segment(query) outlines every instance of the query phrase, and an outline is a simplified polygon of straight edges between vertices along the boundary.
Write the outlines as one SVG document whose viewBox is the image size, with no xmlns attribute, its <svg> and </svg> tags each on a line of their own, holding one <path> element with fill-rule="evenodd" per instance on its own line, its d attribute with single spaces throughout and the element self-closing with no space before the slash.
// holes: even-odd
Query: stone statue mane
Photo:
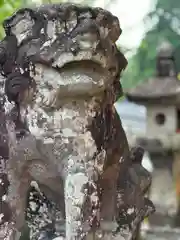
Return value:
<svg viewBox="0 0 180 240">
<path fill-rule="evenodd" d="M 2 227 L 12 240 L 19 239 L 25 220 L 26 199 L 31 181 L 36 181 L 47 197 L 54 201 L 62 213 L 65 220 L 66 240 L 85 239 L 114 239 L 118 236 L 123 236 L 122 228 L 128 228 L 127 240 L 134 233 L 140 221 L 152 211 L 153 205 L 143 196 L 150 184 L 150 176 L 141 166 L 142 154 L 138 155 L 137 149 L 134 156 L 130 154 L 126 137 L 113 104 L 123 94 L 119 80 L 121 72 L 125 69 L 127 62 L 124 56 L 118 49 L 115 43 L 121 33 L 118 19 L 109 12 L 99 8 L 93 8 L 70 4 L 51 4 L 32 9 L 27 8 L 18 10 L 14 15 L 4 21 L 4 27 L 6 36 L 0 45 L 0 69 L 3 77 L 2 92 L 4 99 L 2 106 L 2 121 L 6 129 L 5 133 L 6 143 L 2 146 L 6 151 L 3 156 L 6 166 L 1 178 L 6 179 L 5 190 L 6 199 L 3 198 L 4 194 L 0 194 L 2 203 L 7 207 L 2 207 Z M 1 234 L 6 233 L 2 229 Z"/>
</svg>

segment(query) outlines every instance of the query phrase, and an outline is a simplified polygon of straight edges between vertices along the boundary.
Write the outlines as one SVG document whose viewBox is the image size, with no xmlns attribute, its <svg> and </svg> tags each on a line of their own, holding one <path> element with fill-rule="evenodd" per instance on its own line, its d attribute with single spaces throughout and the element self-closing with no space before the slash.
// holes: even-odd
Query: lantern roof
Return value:
<svg viewBox="0 0 180 240">
<path fill-rule="evenodd" d="M 169 42 L 165 41 L 157 48 L 156 65 L 156 70 L 154 76 L 139 84 L 134 88 L 127 92 L 126 93 L 127 98 L 131 101 L 142 104 L 146 105 L 147 104 L 155 103 L 166 104 L 171 104 L 175 105 L 180 103 L 180 82 L 177 77 L 174 54 L 174 50 L 172 46 Z"/>
</svg>

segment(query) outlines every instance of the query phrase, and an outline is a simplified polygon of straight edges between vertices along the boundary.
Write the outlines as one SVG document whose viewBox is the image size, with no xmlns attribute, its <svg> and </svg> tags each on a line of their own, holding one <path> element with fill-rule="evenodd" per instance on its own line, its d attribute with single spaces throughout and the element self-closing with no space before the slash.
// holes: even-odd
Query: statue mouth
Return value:
<svg viewBox="0 0 180 240">
<path fill-rule="evenodd" d="M 84 95 L 89 96 L 93 96 L 100 93 L 104 91 L 108 84 L 110 84 L 112 76 L 110 72 L 97 62 L 90 60 L 85 60 L 81 61 L 69 61 L 63 65 L 61 64 L 57 65 L 57 63 L 52 65 L 52 67 L 46 66 L 44 64 L 38 63 L 35 66 L 35 72 L 32 77 L 33 77 L 37 85 L 38 90 L 48 89 L 49 91 L 56 92 L 58 99 L 66 97 L 76 97 Z"/>
</svg>

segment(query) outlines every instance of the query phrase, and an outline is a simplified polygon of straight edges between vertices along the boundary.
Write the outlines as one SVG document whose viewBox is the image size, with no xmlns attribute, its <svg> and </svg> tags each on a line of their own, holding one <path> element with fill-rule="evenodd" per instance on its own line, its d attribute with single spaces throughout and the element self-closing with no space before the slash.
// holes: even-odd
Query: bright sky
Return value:
<svg viewBox="0 0 180 240">
<path fill-rule="evenodd" d="M 109 10 L 115 15 L 119 18 L 121 27 L 123 31 L 121 36 L 119 40 L 120 44 L 124 45 L 127 47 L 133 48 L 138 46 L 142 38 L 145 31 L 145 28 L 142 22 L 143 17 L 151 10 L 152 0 L 112 0 L 112 2 L 107 10 Z M 106 8 L 106 5 L 107 1 L 105 0 L 97 0 L 95 6 Z"/>
</svg>

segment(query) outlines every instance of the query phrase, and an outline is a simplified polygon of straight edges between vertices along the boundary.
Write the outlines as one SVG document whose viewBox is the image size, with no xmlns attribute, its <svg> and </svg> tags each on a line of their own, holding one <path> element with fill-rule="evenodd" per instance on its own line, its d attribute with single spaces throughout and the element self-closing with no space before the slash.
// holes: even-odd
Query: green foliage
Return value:
<svg viewBox="0 0 180 240">
<path fill-rule="evenodd" d="M 2 0 L 0 0 L 0 7 L 3 5 L 4 1 Z"/>
<path fill-rule="evenodd" d="M 10 0 L 0 0 L 0 38 L 1 40 L 4 35 L 4 31 L 2 25 L 2 24 L 4 20 L 4 19 L 13 14 L 13 12 L 21 6 L 23 5 L 23 4 L 22 0 L 14 0 L 16 1 Z"/>
<path fill-rule="evenodd" d="M 147 31 L 138 48 L 136 53 L 129 61 L 128 67 L 124 75 L 122 82 L 124 88 L 128 88 L 133 87 L 141 81 L 145 81 L 154 74 L 155 70 L 155 66 L 156 50 L 158 46 L 162 41 L 166 40 L 170 42 L 174 46 L 175 50 L 175 55 L 177 66 L 178 71 L 180 71 L 180 0 L 174 0 L 173 1 L 167 0 L 157 0 L 154 10 L 148 14 L 148 15 L 144 20 L 146 27 L 151 25 L 151 28 Z"/>
</svg>

